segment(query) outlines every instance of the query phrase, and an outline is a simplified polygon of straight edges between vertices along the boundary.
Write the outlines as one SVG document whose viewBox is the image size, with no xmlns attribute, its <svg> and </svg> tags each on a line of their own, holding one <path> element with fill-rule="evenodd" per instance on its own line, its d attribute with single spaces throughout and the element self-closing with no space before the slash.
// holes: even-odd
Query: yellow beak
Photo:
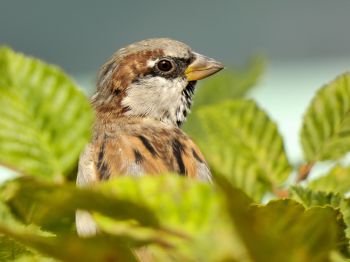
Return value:
<svg viewBox="0 0 350 262">
<path fill-rule="evenodd" d="M 218 62 L 213 59 L 206 57 L 197 53 L 193 53 L 195 54 L 195 58 L 193 62 L 189 65 L 185 71 L 185 74 L 188 81 L 193 81 L 200 80 L 204 78 L 208 77 L 216 73 L 224 68 L 223 64 L 222 64 Z"/>
</svg>

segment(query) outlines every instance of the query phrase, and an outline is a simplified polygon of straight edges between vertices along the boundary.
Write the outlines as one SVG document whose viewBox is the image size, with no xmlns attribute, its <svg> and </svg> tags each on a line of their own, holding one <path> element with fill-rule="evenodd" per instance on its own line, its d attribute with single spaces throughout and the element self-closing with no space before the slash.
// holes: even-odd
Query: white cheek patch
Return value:
<svg viewBox="0 0 350 262">
<path fill-rule="evenodd" d="M 175 123 L 176 123 L 176 109 L 180 107 L 183 103 L 181 100 L 183 90 L 187 84 L 187 80 L 180 78 L 172 79 L 168 79 L 161 77 L 147 77 L 133 84 L 128 88 L 126 97 L 122 101 L 122 105 L 131 108 L 126 114 L 129 115 L 147 115 L 156 119 L 169 121 Z"/>
</svg>

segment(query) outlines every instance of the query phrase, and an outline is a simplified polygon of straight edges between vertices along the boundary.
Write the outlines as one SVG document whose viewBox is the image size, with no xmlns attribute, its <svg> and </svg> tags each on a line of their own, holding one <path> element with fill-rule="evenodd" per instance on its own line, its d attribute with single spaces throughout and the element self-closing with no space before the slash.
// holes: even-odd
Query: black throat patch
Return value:
<svg viewBox="0 0 350 262">
<path fill-rule="evenodd" d="M 182 96 L 181 100 L 182 104 L 179 108 L 176 109 L 176 116 L 177 120 L 176 123 L 179 128 L 185 120 L 187 116 L 190 111 L 192 103 L 193 97 L 195 90 L 196 81 L 190 81 L 182 92 Z"/>
</svg>

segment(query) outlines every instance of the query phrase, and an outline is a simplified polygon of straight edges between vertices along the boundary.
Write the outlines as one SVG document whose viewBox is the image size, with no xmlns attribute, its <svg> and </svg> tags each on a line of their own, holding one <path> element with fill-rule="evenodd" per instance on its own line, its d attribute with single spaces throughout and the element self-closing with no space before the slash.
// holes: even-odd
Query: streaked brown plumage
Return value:
<svg viewBox="0 0 350 262">
<path fill-rule="evenodd" d="M 117 51 L 107 63 L 102 67 L 97 84 L 97 91 L 92 100 L 96 115 L 96 120 L 92 142 L 87 146 L 80 158 L 77 182 L 78 186 L 86 186 L 99 181 L 122 175 L 128 175 L 139 176 L 145 174 L 157 174 L 167 172 L 175 173 L 204 181 L 211 181 L 210 171 L 199 149 L 193 142 L 180 128 L 190 110 L 195 87 L 196 81 L 215 73 L 223 68 L 221 64 L 213 60 L 193 52 L 188 46 L 180 42 L 165 38 L 145 40 L 135 43 Z M 78 233 L 82 235 L 90 235 L 96 233 L 96 228 L 88 213 L 77 211 L 77 225 Z"/>
<path fill-rule="evenodd" d="M 174 172 L 196 178 L 198 175 L 198 165 L 205 164 L 204 158 L 195 144 L 179 128 L 170 126 L 152 119 L 142 118 L 123 118 L 118 119 L 109 125 L 99 126 L 95 129 L 96 135 L 93 145 L 91 149 L 93 160 L 96 165 L 96 180 L 105 180 L 114 176 L 123 174 L 138 175 L 144 173 L 154 174 L 155 173 Z M 203 180 L 209 180 L 209 177 L 203 177 Z"/>
</svg>

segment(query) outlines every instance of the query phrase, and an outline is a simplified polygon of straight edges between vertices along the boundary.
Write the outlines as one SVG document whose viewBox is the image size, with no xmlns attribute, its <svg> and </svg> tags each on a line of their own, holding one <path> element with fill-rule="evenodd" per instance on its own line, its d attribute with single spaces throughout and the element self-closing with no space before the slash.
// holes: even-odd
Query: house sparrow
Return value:
<svg viewBox="0 0 350 262">
<path fill-rule="evenodd" d="M 140 176 L 144 174 L 154 174 L 170 172 L 204 181 L 211 181 L 211 174 L 207 164 L 198 148 L 194 143 L 180 128 L 190 110 L 195 89 L 196 81 L 207 77 L 223 69 L 222 64 L 192 51 L 190 47 L 181 42 L 166 38 L 158 38 L 139 41 L 117 51 L 106 64 L 102 65 L 97 84 L 97 91 L 92 98 L 92 104 L 96 113 L 96 120 L 94 128 L 92 141 L 80 156 L 77 185 L 81 187 L 122 175 Z M 97 228 L 88 212 L 82 211 L 77 211 L 77 229 L 79 234 L 83 236 L 96 234 Z"/>
</svg>

